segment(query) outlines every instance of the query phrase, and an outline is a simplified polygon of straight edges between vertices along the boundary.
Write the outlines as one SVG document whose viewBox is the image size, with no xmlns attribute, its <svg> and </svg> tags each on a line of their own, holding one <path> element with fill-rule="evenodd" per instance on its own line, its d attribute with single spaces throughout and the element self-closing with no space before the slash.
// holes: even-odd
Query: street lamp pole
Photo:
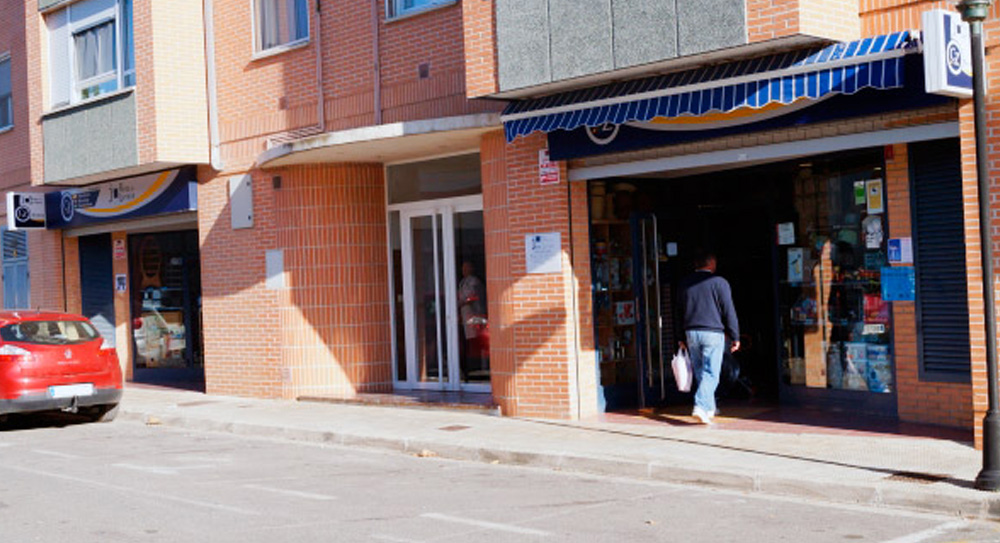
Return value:
<svg viewBox="0 0 1000 543">
<path fill-rule="evenodd" d="M 956 6 L 962 17 L 970 25 L 972 55 L 974 116 L 980 221 L 981 254 L 983 274 L 988 388 L 988 408 L 983 423 L 983 466 L 975 481 L 975 488 L 982 490 L 995 491 L 1000 490 L 1000 403 L 998 387 L 995 292 L 994 285 L 993 245 L 991 233 L 992 219 L 990 208 L 990 184 L 987 148 L 985 100 L 986 94 L 984 67 L 983 22 L 987 17 L 992 0 L 961 0 Z"/>
</svg>

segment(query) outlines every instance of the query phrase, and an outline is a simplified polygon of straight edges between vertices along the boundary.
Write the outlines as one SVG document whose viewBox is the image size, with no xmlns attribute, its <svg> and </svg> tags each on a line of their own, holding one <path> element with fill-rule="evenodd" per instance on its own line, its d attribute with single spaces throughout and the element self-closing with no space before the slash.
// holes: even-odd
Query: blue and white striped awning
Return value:
<svg viewBox="0 0 1000 543">
<path fill-rule="evenodd" d="M 903 55 L 919 50 L 907 31 L 838 44 L 819 49 L 801 50 L 564 93 L 536 99 L 510 103 L 501 116 L 508 142 L 536 131 L 572 130 L 580 127 L 648 121 L 660 117 L 699 116 L 712 111 L 727 112 L 743 108 L 760 108 L 773 103 L 790 104 L 803 98 L 818 99 L 833 93 L 852 94 L 865 88 L 888 89 L 903 86 Z"/>
</svg>

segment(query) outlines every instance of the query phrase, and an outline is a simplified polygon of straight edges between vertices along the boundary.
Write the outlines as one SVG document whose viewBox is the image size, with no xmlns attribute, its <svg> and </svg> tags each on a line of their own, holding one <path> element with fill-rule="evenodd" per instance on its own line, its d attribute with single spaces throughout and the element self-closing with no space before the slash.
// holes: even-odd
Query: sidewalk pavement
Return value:
<svg viewBox="0 0 1000 543">
<path fill-rule="evenodd" d="M 883 434 L 782 432 L 729 429 L 725 423 L 712 427 L 658 423 L 590 421 L 570 422 L 501 417 L 470 410 L 426 409 L 236 398 L 169 389 L 129 386 L 125 392 L 119 419 L 184 428 L 299 441 L 364 447 L 442 458 L 537 467 L 565 471 L 645 479 L 755 493 L 948 514 L 970 518 L 1000 520 L 1000 494 L 977 491 L 971 487 L 982 461 L 981 453 L 968 444 L 949 440 Z"/>
</svg>

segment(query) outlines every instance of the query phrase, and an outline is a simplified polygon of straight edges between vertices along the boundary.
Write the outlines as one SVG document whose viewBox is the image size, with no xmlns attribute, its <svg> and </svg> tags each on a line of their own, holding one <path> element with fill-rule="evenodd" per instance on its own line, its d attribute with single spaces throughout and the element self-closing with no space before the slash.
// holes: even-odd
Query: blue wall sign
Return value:
<svg viewBox="0 0 1000 543">
<path fill-rule="evenodd" d="M 139 218 L 168 213 L 197 210 L 197 191 L 196 172 L 193 166 L 77 188 L 45 193 L 45 213 L 49 229 L 66 228 L 118 220 Z"/>
<path fill-rule="evenodd" d="M 882 299 L 886 301 L 915 301 L 915 271 L 913 267 L 886 267 L 881 269 L 881 281 Z"/>
</svg>

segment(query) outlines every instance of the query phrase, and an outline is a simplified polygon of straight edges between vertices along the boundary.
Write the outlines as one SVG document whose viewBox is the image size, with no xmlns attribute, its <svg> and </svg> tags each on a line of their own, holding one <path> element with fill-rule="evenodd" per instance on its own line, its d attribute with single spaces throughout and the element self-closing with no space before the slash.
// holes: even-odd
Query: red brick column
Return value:
<svg viewBox="0 0 1000 543">
<path fill-rule="evenodd" d="M 546 145 L 545 136 L 537 135 L 521 138 L 510 144 L 503 145 L 503 135 L 498 132 L 485 136 L 482 148 L 484 203 L 491 324 L 491 357 L 494 396 L 506 415 L 557 418 L 575 418 L 592 414 L 596 407 L 593 390 L 583 390 L 582 383 L 592 388 L 595 374 L 592 347 L 588 356 L 580 352 L 582 330 L 590 328 L 589 319 L 580 320 L 580 305 L 589 289 L 589 266 L 574 271 L 573 263 L 588 260 L 583 238 L 575 234 L 586 231 L 582 222 L 570 220 L 571 194 L 564 166 L 559 184 L 543 185 L 539 183 L 538 154 Z M 562 250 L 560 273 L 527 274 L 525 236 L 539 233 L 559 233 Z M 585 194 L 576 189 L 574 208 L 585 207 Z M 591 399 L 581 405 L 581 397 Z"/>
<path fill-rule="evenodd" d="M 971 423 L 971 385 L 959 383 L 923 382 L 919 376 L 919 354 L 915 302 L 893 301 L 894 355 L 899 418 L 904 421 L 927 423 L 968 428 Z M 908 147 L 905 143 L 891 146 L 893 158 L 886 159 L 886 190 L 888 198 L 888 212 L 889 234 L 892 238 L 910 237 L 912 233 Z M 895 264 L 895 266 L 911 266 L 914 264 Z"/>
<path fill-rule="evenodd" d="M 593 307 L 590 249 L 590 218 L 587 182 L 574 182 L 570 184 L 571 198 L 572 257 L 573 263 L 573 287 L 577 294 L 576 321 L 577 325 L 575 342 L 578 355 L 579 416 L 583 419 L 597 414 L 598 402 L 597 398 L 599 374 L 595 347 Z"/>
<path fill-rule="evenodd" d="M 281 397 L 282 392 L 280 367 L 281 337 L 278 291 L 264 289 L 265 250 L 275 248 L 273 197 L 270 187 L 270 180 L 258 172 L 253 178 L 254 228 L 235 230 L 231 229 L 228 178 L 240 174 L 232 171 L 214 178 L 209 168 L 203 167 L 199 169 L 198 208 L 202 286 L 203 341 L 206 393 L 258 397 Z"/>
<path fill-rule="evenodd" d="M 383 170 L 379 164 L 308 166 L 253 172 L 254 227 L 232 230 L 227 188 L 228 175 L 201 183 L 199 196 L 206 384 L 209 393 L 290 398 L 311 394 L 351 396 L 359 392 L 388 392 L 392 386 L 385 200 Z M 265 287 L 267 250 L 283 250 L 285 287 L 278 290 Z M 280 188 L 275 188 L 274 176 L 281 176 Z"/>
<path fill-rule="evenodd" d="M 115 286 L 114 293 L 114 310 L 116 326 L 116 348 L 123 374 L 127 380 L 131 380 L 133 367 L 132 360 L 132 321 L 129 286 L 130 282 L 126 280 L 126 290 L 119 292 Z M 123 258 L 116 258 L 113 253 L 112 260 L 113 275 L 127 275 L 129 271 L 129 264 L 126 231 L 116 231 L 111 234 L 112 252 L 115 243 L 125 244 L 126 250 Z"/>
<path fill-rule="evenodd" d="M 62 311 L 66 309 L 64 290 L 64 281 L 62 231 L 56 230 L 46 230 L 42 231 L 28 231 L 29 257 L 30 301 L 31 307 L 44 310 Z"/>
<path fill-rule="evenodd" d="M 392 388 L 391 330 L 389 300 L 384 171 L 381 164 L 340 164 L 296 167 L 267 172 L 282 177 L 281 189 L 273 190 L 277 247 L 283 250 L 287 288 L 279 292 L 280 319 L 283 336 L 281 343 L 281 366 L 284 397 L 294 397 L 306 394 L 328 394 L 349 397 L 357 393 L 390 392 Z"/>
<path fill-rule="evenodd" d="M 488 307 L 490 326 L 490 362 L 492 391 L 494 400 L 500 407 L 503 414 L 510 415 L 518 412 L 517 378 L 514 333 L 512 290 L 514 282 L 511 273 L 511 227 L 509 221 L 509 203 L 507 177 L 507 150 L 503 132 L 497 131 L 484 136 L 481 145 L 481 161 L 487 277 Z"/>
<path fill-rule="evenodd" d="M 465 81 L 467 96 L 471 98 L 495 93 L 498 89 L 495 4 L 494 0 L 463 0 L 462 5 L 465 64 Z"/>
<path fill-rule="evenodd" d="M 63 241 L 64 272 L 66 292 L 66 311 L 73 313 L 82 313 L 82 300 L 78 238 L 74 237 L 66 237 Z"/>
<path fill-rule="evenodd" d="M 979 236 L 978 181 L 975 152 L 974 114 L 972 100 L 964 101 L 960 111 L 963 187 L 966 215 L 967 266 L 968 270 L 970 319 L 972 351 L 972 396 L 974 413 L 973 420 L 976 447 L 982 447 L 982 419 L 988 406 L 987 389 L 985 329 L 981 258 Z M 996 48 L 1000 34 L 1000 9 L 995 3 L 985 28 L 987 84 L 986 102 L 988 159 L 990 171 L 991 229 L 995 271 L 1000 269 L 1000 187 L 996 181 L 1000 173 L 1000 136 L 996 136 L 996 128 L 1000 121 L 1000 99 L 997 95 L 997 90 L 1000 86 L 996 76 L 1000 73 L 1000 53 Z M 995 292 L 1000 291 L 994 277 Z"/>
</svg>

